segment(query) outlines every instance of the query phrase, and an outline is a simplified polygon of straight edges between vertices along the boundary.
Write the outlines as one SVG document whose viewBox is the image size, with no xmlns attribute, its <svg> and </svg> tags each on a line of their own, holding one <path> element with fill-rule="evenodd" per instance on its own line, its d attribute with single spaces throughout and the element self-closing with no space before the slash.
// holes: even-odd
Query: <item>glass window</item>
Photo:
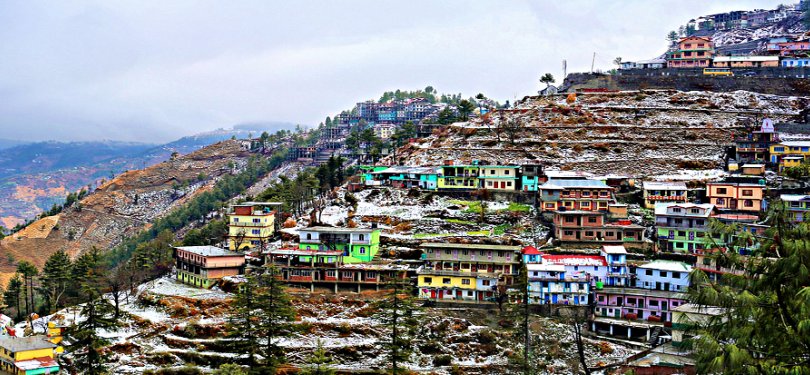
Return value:
<svg viewBox="0 0 810 375">
<path fill-rule="evenodd" d="M 451 283 L 451 279 L 449 278 L 443 278 L 443 281 L 442 279 L 443 284 L 449 284 Z"/>
</svg>

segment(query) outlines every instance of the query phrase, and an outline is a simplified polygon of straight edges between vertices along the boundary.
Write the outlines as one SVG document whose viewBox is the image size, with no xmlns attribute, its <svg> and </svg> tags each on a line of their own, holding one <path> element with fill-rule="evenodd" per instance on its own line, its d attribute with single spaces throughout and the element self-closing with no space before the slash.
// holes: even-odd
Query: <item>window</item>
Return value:
<svg viewBox="0 0 810 375">
<path fill-rule="evenodd" d="M 491 187 L 493 186 L 493 182 L 491 181 L 487 181 L 487 186 Z"/>
<path fill-rule="evenodd" d="M 504 173 L 506 175 L 510 175 L 510 171 L 509 170 L 505 170 Z"/>
<path fill-rule="evenodd" d="M 312 234 L 311 233 L 307 233 L 306 235 L 306 239 L 309 240 L 313 239 L 312 238 Z"/>
<path fill-rule="evenodd" d="M 512 186 L 512 182 L 511 181 L 507 181 L 507 186 L 511 187 Z"/>
<path fill-rule="evenodd" d="M 258 218 L 255 218 L 251 221 L 254 223 L 259 223 L 262 221 Z"/>
<path fill-rule="evenodd" d="M 717 188 L 716 191 L 717 194 L 727 194 L 727 188 Z"/>
<path fill-rule="evenodd" d="M 650 300 L 649 302 L 649 306 L 658 306 L 659 301 L 655 300 Z"/>
<path fill-rule="evenodd" d="M 442 284 L 449 285 L 451 283 L 451 279 L 449 278 L 443 278 L 442 282 L 444 283 Z"/>
<path fill-rule="evenodd" d="M 254 229 L 250 232 L 254 235 L 260 235 L 260 233 L 261 233 L 259 229 Z"/>
<path fill-rule="evenodd" d="M 660 276 L 663 278 L 669 277 L 668 276 L 668 272 L 666 271 L 659 271 Z"/>
<path fill-rule="evenodd" d="M 645 275 L 650 276 L 652 276 L 652 270 L 647 269 L 646 271 L 645 269 Z"/>
<path fill-rule="evenodd" d="M 590 237 L 594 236 L 594 232 L 592 231 L 585 231 L 585 236 L 589 236 Z"/>
<path fill-rule="evenodd" d="M 473 296 L 473 291 L 468 291 L 467 294 L 467 296 Z"/>
<path fill-rule="evenodd" d="M 482 280 L 482 285 L 485 286 L 489 286 L 490 284 L 490 280 L 486 279 Z"/>
<path fill-rule="evenodd" d="M 364 235 L 365 234 L 359 234 L 359 241 L 363 241 L 365 240 Z"/>
<path fill-rule="evenodd" d="M 742 196 L 753 196 L 753 190 L 749 189 L 746 189 L 742 190 Z"/>
<path fill-rule="evenodd" d="M 753 207 L 753 201 L 751 200 L 745 200 L 744 203 L 744 207 Z"/>
<path fill-rule="evenodd" d="M 590 202 L 584 201 L 585 202 L 581 202 L 581 206 L 584 207 L 590 207 Z"/>
<path fill-rule="evenodd" d="M 239 218 L 233 218 L 233 222 L 236 223 L 240 222 L 239 221 Z"/>
<path fill-rule="evenodd" d="M 583 191 L 582 194 L 583 197 L 590 197 L 591 193 L 592 192 L 587 191 Z"/>
<path fill-rule="evenodd" d="M 431 284 L 432 282 L 432 277 L 425 277 L 424 279 L 424 283 L 427 284 Z M 327 274 L 328 276 L 328 271 Z"/>
<path fill-rule="evenodd" d="M 680 272 L 673 272 L 672 274 L 672 278 L 680 278 Z"/>
<path fill-rule="evenodd" d="M 567 236 L 573 236 L 574 234 L 574 232 L 570 230 L 566 230 L 565 232 L 564 230 L 564 235 Z"/>
<path fill-rule="evenodd" d="M 603 197 L 608 195 L 608 192 L 606 191 L 602 191 L 598 194 L 601 196 L 603 196 Z"/>
<path fill-rule="evenodd" d="M 565 222 L 567 223 L 571 223 L 575 222 L 575 218 L 572 216 L 565 216 Z"/>
<path fill-rule="evenodd" d="M 553 209 L 554 207 L 554 203 L 546 203 L 545 205 L 547 209 Z"/>
<path fill-rule="evenodd" d="M 694 208 L 690 210 L 690 213 L 695 214 L 699 214 L 700 212 L 700 210 L 696 208 Z"/>
<path fill-rule="evenodd" d="M 465 249 L 462 250 L 462 255 L 469 255 L 469 250 Z"/>
<path fill-rule="evenodd" d="M 365 247 L 360 247 L 360 249 L 359 253 L 361 254 L 365 254 L 366 250 Z"/>
<path fill-rule="evenodd" d="M 445 249 L 445 253 L 446 255 L 450 255 L 451 254 L 451 250 L 449 249 Z"/>
<path fill-rule="evenodd" d="M 595 223 L 597 222 L 597 218 L 595 216 L 591 216 L 589 217 L 588 218 L 588 223 Z"/>
<path fill-rule="evenodd" d="M 686 232 L 684 231 L 679 231 L 678 230 L 677 235 L 681 237 L 685 237 L 686 236 Z"/>
<path fill-rule="evenodd" d="M 470 285 L 470 279 L 462 279 L 462 285 Z"/>
<path fill-rule="evenodd" d="M 494 170 L 490 170 L 490 174 L 493 175 L 495 174 L 495 170 L 493 169 Z"/>
<path fill-rule="evenodd" d="M 672 211 L 676 213 L 680 213 L 681 212 L 681 208 L 675 207 L 676 208 L 672 208 Z"/>
</svg>

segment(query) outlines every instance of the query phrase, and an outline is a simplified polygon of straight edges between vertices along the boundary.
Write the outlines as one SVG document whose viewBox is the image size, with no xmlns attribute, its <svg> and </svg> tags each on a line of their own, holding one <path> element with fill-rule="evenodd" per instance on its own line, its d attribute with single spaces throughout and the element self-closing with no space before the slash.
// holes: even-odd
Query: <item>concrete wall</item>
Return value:
<svg viewBox="0 0 810 375">
<path fill-rule="evenodd" d="M 633 70 L 619 71 L 614 75 L 582 73 L 572 73 L 566 77 L 564 86 L 569 93 L 584 88 L 604 88 L 610 90 L 669 89 L 674 89 L 682 91 L 708 91 L 725 92 L 741 90 L 780 95 L 810 95 L 810 68 L 801 68 L 774 68 L 734 69 L 735 77 L 704 76 L 701 69 L 671 69 Z M 757 76 L 745 77 L 740 75 L 747 71 L 756 72 Z"/>
</svg>

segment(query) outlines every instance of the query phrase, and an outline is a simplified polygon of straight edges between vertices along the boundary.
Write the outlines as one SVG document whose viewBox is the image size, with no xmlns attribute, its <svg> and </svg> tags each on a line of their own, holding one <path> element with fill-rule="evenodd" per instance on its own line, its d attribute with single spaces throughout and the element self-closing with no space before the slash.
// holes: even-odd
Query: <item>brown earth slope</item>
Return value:
<svg viewBox="0 0 810 375">
<path fill-rule="evenodd" d="M 0 280 L 3 284 L 14 271 L 17 263 L 24 259 L 41 267 L 49 256 L 62 248 L 74 257 L 91 248 L 107 249 L 119 243 L 122 239 L 139 231 L 148 223 L 172 210 L 211 186 L 222 176 L 233 172 L 228 163 L 233 162 L 235 170 L 244 165 L 251 154 L 239 141 L 225 141 L 204 148 L 192 153 L 140 170 L 126 172 L 100 186 L 77 205 L 65 209 L 61 214 L 36 221 L 23 230 L 0 241 Z"/>
<path fill-rule="evenodd" d="M 722 159 L 727 146 L 732 145 L 733 134 L 739 134 L 767 113 L 775 122 L 792 121 L 808 103 L 808 98 L 774 96 L 741 91 L 726 93 L 662 91 L 580 94 L 574 104 L 566 104 L 566 96 L 527 97 L 510 109 L 465 123 L 458 123 L 420 142 L 407 145 L 398 151 L 397 162 L 407 165 L 439 165 L 445 160 L 454 160 L 458 163 L 469 163 L 476 160 L 492 163 L 541 163 L 554 168 L 588 171 L 600 174 L 619 173 L 640 177 L 670 173 L 684 169 L 713 169 L 722 167 Z M 520 124 L 512 133 L 507 123 Z"/>
</svg>

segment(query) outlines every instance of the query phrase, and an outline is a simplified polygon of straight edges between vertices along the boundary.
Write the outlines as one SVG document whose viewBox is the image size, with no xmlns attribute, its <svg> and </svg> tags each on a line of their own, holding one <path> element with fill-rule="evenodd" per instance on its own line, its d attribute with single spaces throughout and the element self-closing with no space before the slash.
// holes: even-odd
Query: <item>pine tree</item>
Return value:
<svg viewBox="0 0 810 375">
<path fill-rule="evenodd" d="M 96 375 L 107 373 L 107 363 L 109 363 L 109 355 L 105 348 L 109 344 L 108 340 L 99 335 L 99 330 L 106 330 L 115 328 L 117 323 L 113 316 L 113 308 L 101 295 L 98 291 L 98 284 L 91 281 L 84 284 L 81 291 L 91 299 L 82 308 L 81 315 L 87 319 L 68 329 L 66 333 L 70 343 L 68 350 L 72 355 L 73 361 L 70 366 L 76 370 L 80 370 L 83 374 Z"/>
<path fill-rule="evenodd" d="M 240 366 L 236 364 L 231 364 L 229 363 L 221 365 L 218 369 L 213 372 L 214 375 L 246 375 L 249 373 Z"/>
<path fill-rule="evenodd" d="M 334 362 L 331 357 L 326 352 L 320 340 L 317 341 L 317 342 L 315 351 L 306 359 L 305 368 L 298 374 L 305 375 L 334 375 L 336 371 L 329 367 Z"/>
<path fill-rule="evenodd" d="M 46 304 L 49 312 L 53 312 L 62 307 L 62 298 L 73 281 L 71 277 L 72 263 L 69 257 L 65 251 L 60 249 L 49 257 L 43 268 L 41 280 L 41 293 L 44 295 Z"/>
<path fill-rule="evenodd" d="M 9 280 L 7 287 L 4 293 L 4 302 L 8 307 L 16 310 L 16 320 L 21 320 L 23 315 L 21 299 L 23 295 L 22 293 L 23 283 L 21 279 L 19 274 L 15 274 L 13 278 Z"/>
<path fill-rule="evenodd" d="M 389 280 L 388 285 L 389 291 L 384 298 L 375 304 L 379 311 L 376 317 L 389 332 L 381 341 L 390 364 L 391 373 L 395 375 L 408 372 L 402 367 L 403 363 L 408 361 L 413 351 L 413 342 L 417 334 L 418 323 L 415 314 L 418 309 L 410 286 L 406 280 Z"/>
<path fill-rule="evenodd" d="M 22 261 L 18 263 L 17 271 L 22 277 L 23 284 L 22 285 L 22 293 L 25 304 L 26 315 L 28 316 L 35 311 L 34 298 L 35 294 L 34 285 L 34 279 L 39 273 L 38 268 L 28 261 Z"/>
<path fill-rule="evenodd" d="M 803 374 L 810 373 L 810 267 L 810 226 L 806 223 L 795 225 L 788 220 L 786 204 L 777 201 L 771 204 L 766 222 L 770 226 L 763 237 L 757 237 L 759 245 L 753 244 L 749 235 L 736 235 L 727 246 L 718 248 L 711 256 L 721 267 L 744 270 L 743 274 L 724 274 L 719 282 L 712 282 L 703 270 L 695 269 L 690 275 L 689 300 L 700 306 L 717 306 L 721 313 L 704 324 L 693 322 L 673 322 L 692 327 L 695 338 L 692 342 L 698 373 L 769 374 Z M 748 248 L 752 252 L 747 256 L 741 256 L 733 250 L 740 246 Z M 712 226 L 722 229 L 722 225 L 717 224 Z"/>
<path fill-rule="evenodd" d="M 512 331 L 515 347 L 519 348 L 519 355 L 510 358 L 511 364 L 515 371 L 527 375 L 536 373 L 535 358 L 533 354 L 532 349 L 530 326 L 530 312 L 528 286 L 528 272 L 526 266 L 521 256 L 519 266 L 519 273 L 514 284 L 511 286 L 514 291 L 514 296 L 519 302 L 511 305 L 508 312 L 508 318 L 514 325 Z"/>
<path fill-rule="evenodd" d="M 292 323 L 295 317 L 295 310 L 281 280 L 276 277 L 279 271 L 275 267 L 271 267 L 266 272 L 258 277 L 259 288 L 257 294 L 260 313 L 259 328 L 264 334 L 265 348 L 262 354 L 265 359 L 265 367 L 272 368 L 286 361 L 285 352 L 277 343 L 278 339 L 289 336 L 293 330 Z"/>
<path fill-rule="evenodd" d="M 242 285 L 237 293 L 232 306 L 233 312 L 230 316 L 226 327 L 227 335 L 235 337 L 237 339 L 231 342 L 235 352 L 248 353 L 249 366 L 255 366 L 259 363 L 256 358 L 257 354 L 260 349 L 259 335 L 260 331 L 259 319 L 260 313 L 258 309 L 257 293 L 258 283 L 256 276 L 250 275 L 246 277 L 247 282 Z"/>
</svg>

